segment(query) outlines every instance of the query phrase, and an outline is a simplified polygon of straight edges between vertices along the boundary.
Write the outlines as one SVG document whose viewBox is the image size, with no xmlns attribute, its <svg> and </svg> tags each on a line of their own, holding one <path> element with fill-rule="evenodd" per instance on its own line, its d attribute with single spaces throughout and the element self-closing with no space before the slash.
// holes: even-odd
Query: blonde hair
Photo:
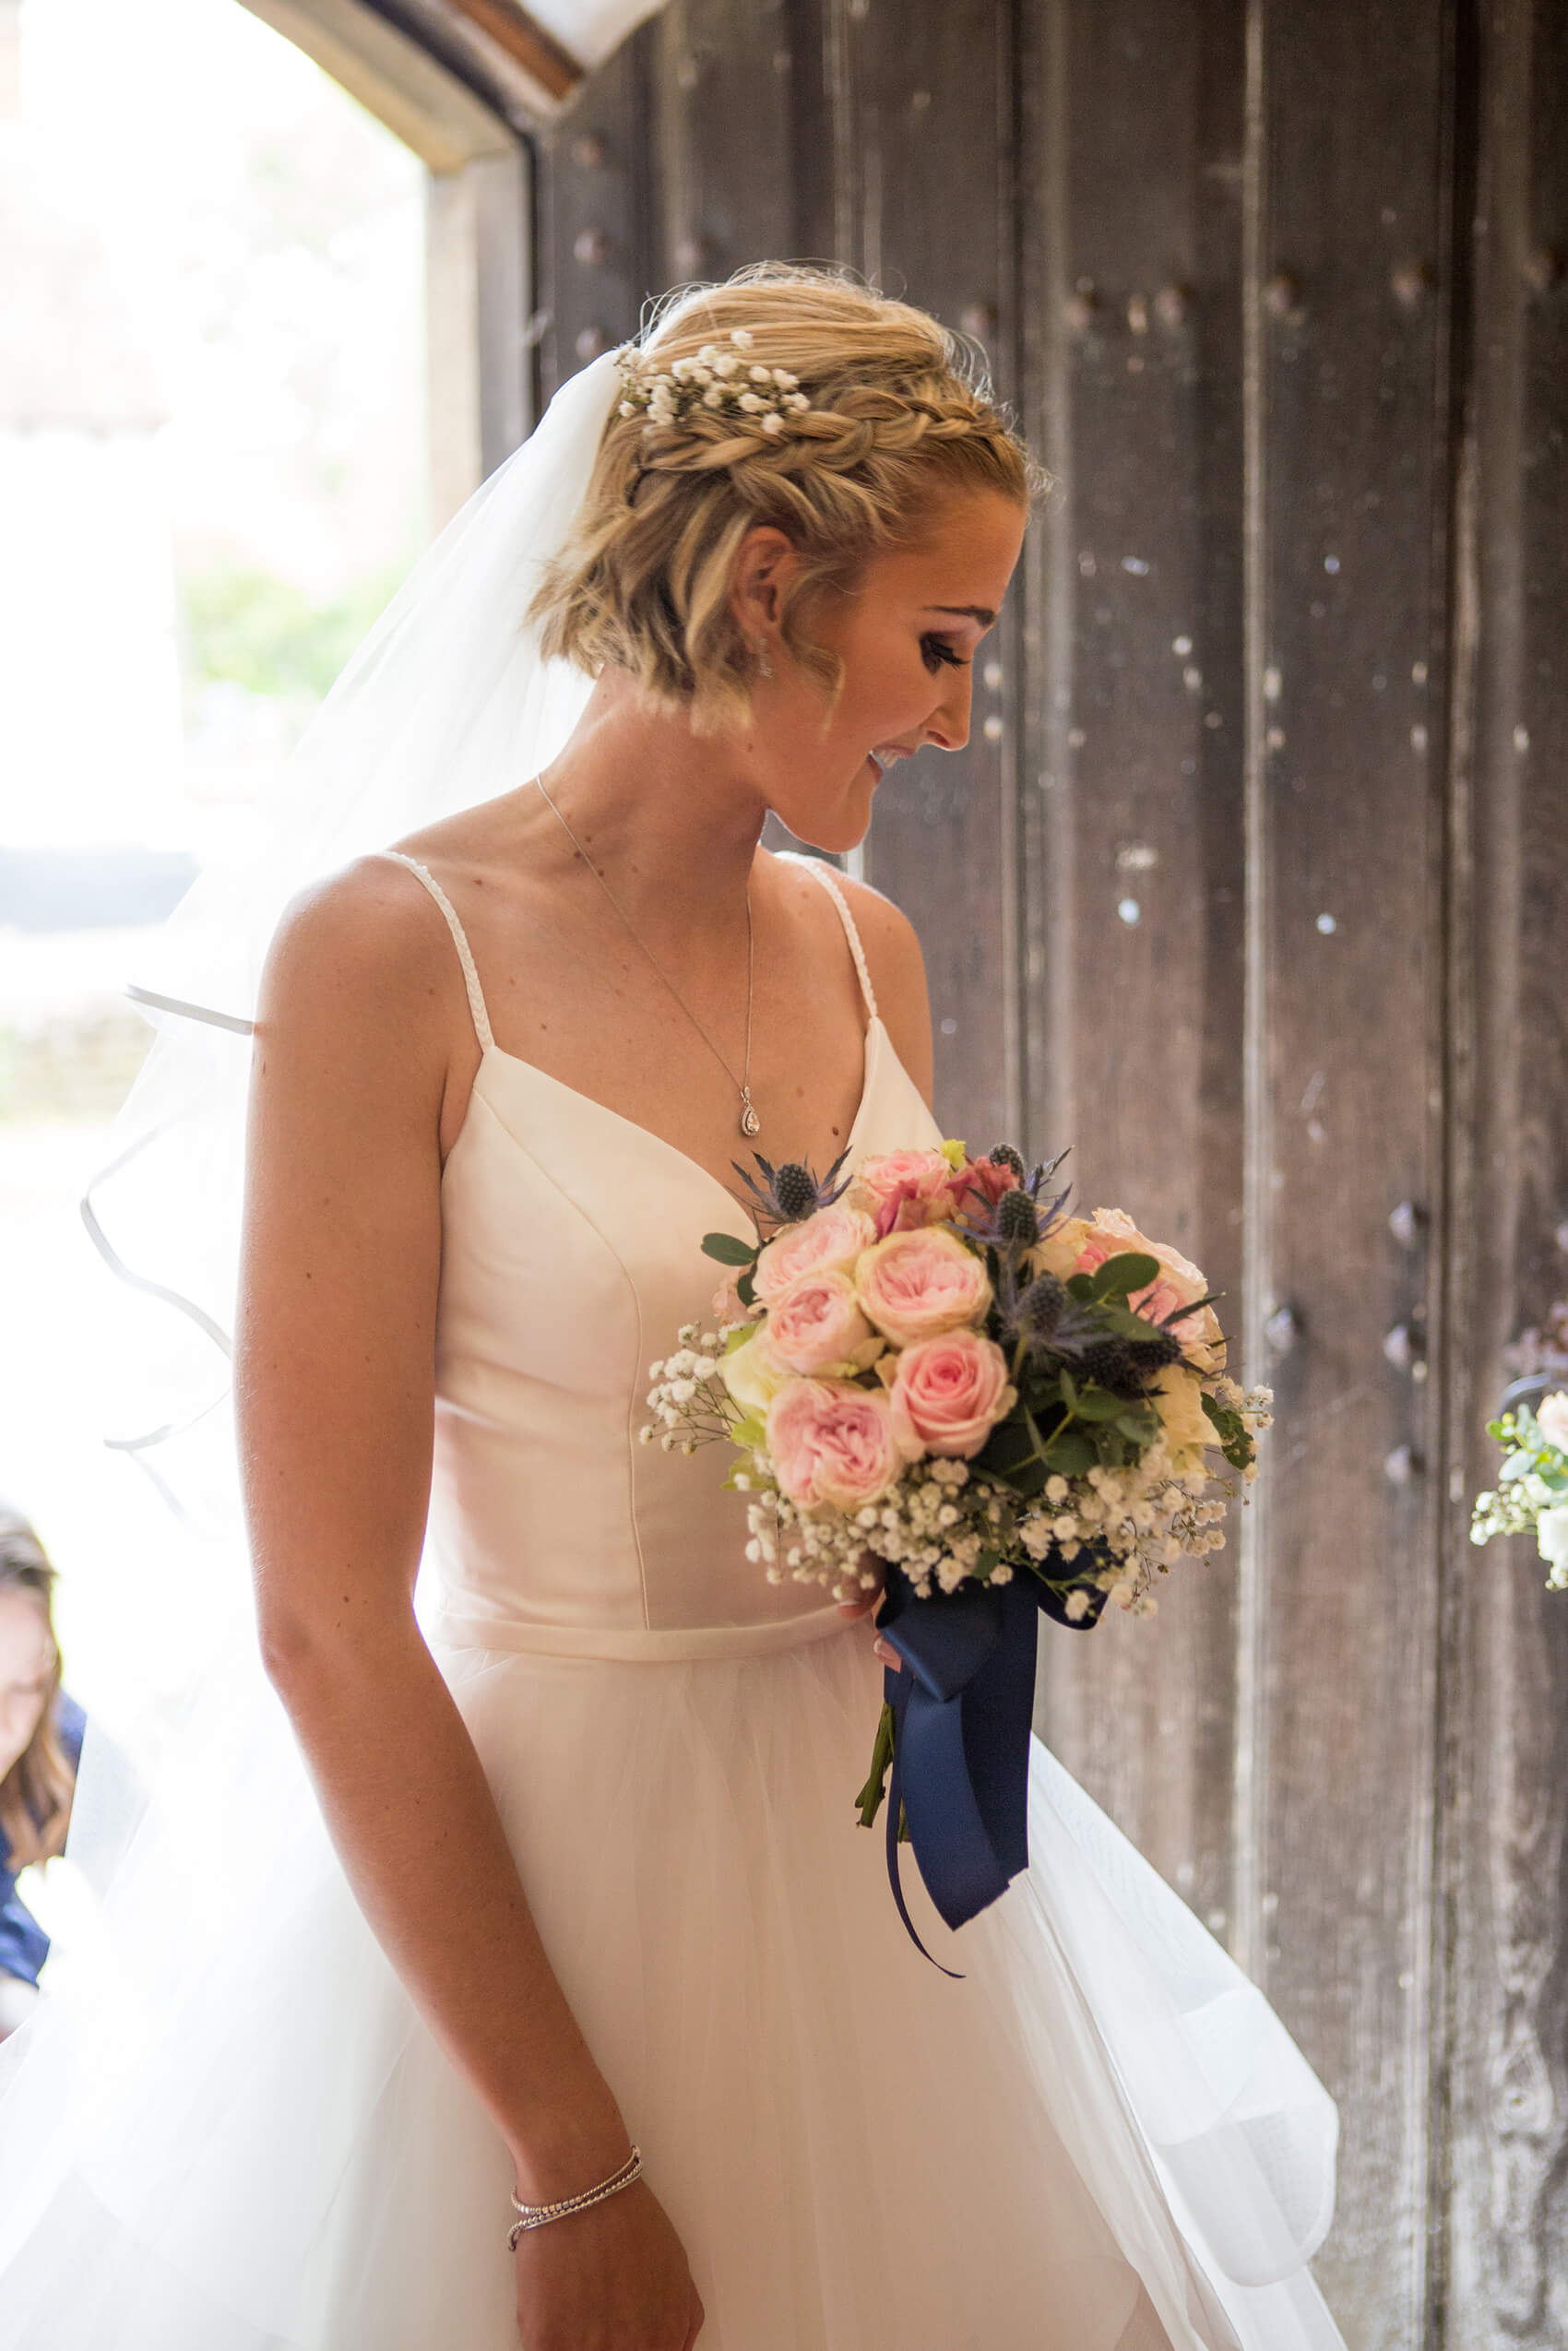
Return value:
<svg viewBox="0 0 1568 2351">
<path fill-rule="evenodd" d="M 33 1528 L 20 1513 L 0 1502 L 0 1591 L 16 1590 L 27 1595 L 39 1608 L 49 1634 L 52 1655 L 47 1699 L 29 1745 L 0 1781 L 0 1857 L 13 1871 L 47 1859 L 64 1851 L 75 1785 L 75 1770 L 61 1743 L 57 1716 L 62 1665 L 51 1615 L 55 1573 Z"/>
<path fill-rule="evenodd" d="M 819 678 L 829 699 L 839 685 L 838 663 L 806 635 L 802 622 L 814 596 L 848 586 L 874 552 L 917 541 L 935 509 L 955 493 L 988 489 L 1026 505 L 1044 481 L 1004 418 L 964 344 L 927 314 L 828 270 L 769 263 L 672 296 L 656 312 L 640 350 L 664 369 L 742 331 L 747 361 L 793 376 L 811 405 L 781 432 L 694 401 L 676 422 L 651 422 L 645 409 L 610 418 L 576 532 L 533 600 L 545 651 L 596 675 L 608 664 L 623 669 L 660 703 L 687 706 L 703 729 L 747 716 L 754 655 L 730 605 L 735 562 L 746 534 L 761 525 L 782 530 L 801 558 L 785 600 L 781 628 L 790 651 Z"/>
</svg>

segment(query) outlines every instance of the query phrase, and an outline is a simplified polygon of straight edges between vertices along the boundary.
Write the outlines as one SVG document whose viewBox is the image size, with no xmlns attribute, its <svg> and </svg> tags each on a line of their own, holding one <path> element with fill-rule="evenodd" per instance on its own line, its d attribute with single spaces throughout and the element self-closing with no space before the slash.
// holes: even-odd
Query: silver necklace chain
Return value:
<svg viewBox="0 0 1568 2351">
<path fill-rule="evenodd" d="M 544 786 L 541 774 L 532 778 L 541 796 L 606 896 L 618 917 L 683 1013 L 737 1088 L 741 1102 L 740 1131 L 750 1139 L 760 1134 L 762 1122 L 751 1098 L 750 1074 L 752 1049 L 754 964 L 754 940 L 749 879 L 746 891 L 748 960 L 744 1079 L 737 1079 L 726 1057 L 676 990 Z"/>
</svg>

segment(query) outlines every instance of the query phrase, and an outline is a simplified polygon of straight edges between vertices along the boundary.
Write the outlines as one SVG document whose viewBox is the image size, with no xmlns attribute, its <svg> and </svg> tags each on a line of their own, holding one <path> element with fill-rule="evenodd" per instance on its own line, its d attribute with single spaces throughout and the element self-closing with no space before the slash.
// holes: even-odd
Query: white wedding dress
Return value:
<svg viewBox="0 0 1568 2351">
<path fill-rule="evenodd" d="M 952 1982 L 907 1941 L 885 1881 L 883 1841 L 854 1820 L 882 1690 L 866 1625 L 848 1625 L 814 1586 L 772 1585 L 743 1558 L 743 1501 L 722 1490 L 720 1449 L 688 1459 L 637 1443 L 649 1364 L 708 1303 L 716 1274 L 699 1243 L 716 1227 L 750 1237 L 746 1217 L 712 1176 L 669 1144 L 494 1045 L 460 925 L 419 868 L 454 931 L 484 1056 L 444 1176 L 434 1481 L 422 1620 L 478 1746 L 551 1959 L 686 2249 L 707 2314 L 701 2351 L 1326 2351 L 1341 2341 L 1305 2267 L 1332 2212 L 1335 2109 L 1265 2001 L 1038 1741 L 1033 1753 L 1029 1872 L 958 1936 L 945 1932 L 906 1862 L 915 1921 Z M 215 1900 L 176 1819 L 152 1831 L 131 1905 L 111 1914 L 92 1998 L 52 2001 L 0 2060 L 0 2345 L 31 2351 L 513 2351 L 508 2160 L 488 2118 L 418 2017 L 352 1902 L 278 1707 L 253 1670 L 243 1687 L 208 1689 L 194 1725 L 193 1804 L 247 1776 L 245 1816 L 269 1824 Z M 940 1139 L 880 1021 L 843 894 L 814 865 L 839 905 L 869 1014 L 854 1157 Z"/>
</svg>

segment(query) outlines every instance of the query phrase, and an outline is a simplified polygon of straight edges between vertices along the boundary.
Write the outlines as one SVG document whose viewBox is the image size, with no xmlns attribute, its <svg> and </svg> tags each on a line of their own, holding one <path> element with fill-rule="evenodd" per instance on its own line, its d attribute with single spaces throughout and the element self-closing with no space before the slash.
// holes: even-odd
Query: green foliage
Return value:
<svg viewBox="0 0 1568 2351">
<path fill-rule="evenodd" d="M 1201 1395 L 1202 1408 L 1215 1430 L 1217 1440 L 1227 1462 L 1236 1470 L 1242 1471 L 1253 1457 L 1253 1441 L 1245 1429 L 1241 1414 L 1221 1404 L 1206 1390 Z"/>
<path fill-rule="evenodd" d="M 727 1233 L 715 1231 L 706 1234 L 701 1244 L 703 1252 L 718 1262 L 730 1266 L 754 1265 L 758 1252 L 756 1242 L 748 1242 Z"/>
<path fill-rule="evenodd" d="M 195 686 L 228 680 L 259 697 L 313 705 L 324 696 L 349 657 L 398 585 L 405 567 L 401 563 L 378 569 L 327 603 L 316 603 L 291 581 L 255 566 L 229 563 L 183 578 L 180 587 L 181 615 L 187 676 Z"/>
</svg>

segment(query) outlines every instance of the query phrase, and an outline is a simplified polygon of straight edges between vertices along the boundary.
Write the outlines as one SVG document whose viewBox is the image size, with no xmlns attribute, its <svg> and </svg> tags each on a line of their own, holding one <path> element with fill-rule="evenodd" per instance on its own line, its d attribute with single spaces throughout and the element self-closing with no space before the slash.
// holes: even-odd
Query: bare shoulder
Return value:
<svg viewBox="0 0 1568 2351">
<path fill-rule="evenodd" d="M 859 932 L 879 1013 L 902 1064 L 928 1104 L 932 1091 L 932 1046 L 925 968 L 919 938 L 910 920 L 892 900 L 867 883 L 835 873 Z"/>
<path fill-rule="evenodd" d="M 459 970 L 445 920 L 429 894 L 408 869 L 390 857 L 367 855 L 311 884 L 289 902 L 274 933 L 264 971 L 258 1011 L 259 1033 L 306 1031 L 327 1054 L 379 1046 L 416 1061 L 450 1033 L 450 995 L 462 988 Z"/>
</svg>

